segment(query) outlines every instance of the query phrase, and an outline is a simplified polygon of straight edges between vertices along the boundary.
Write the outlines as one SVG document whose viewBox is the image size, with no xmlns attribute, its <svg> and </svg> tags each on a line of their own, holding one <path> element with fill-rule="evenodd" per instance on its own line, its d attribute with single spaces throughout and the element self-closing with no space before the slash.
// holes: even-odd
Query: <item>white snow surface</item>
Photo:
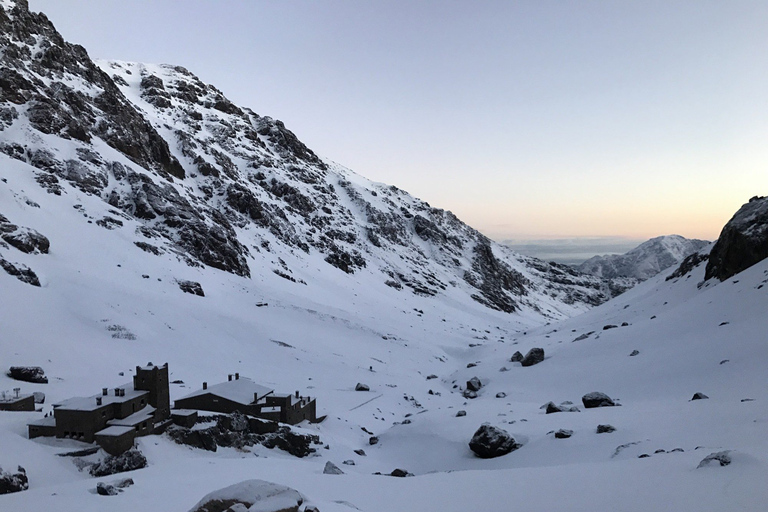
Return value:
<svg viewBox="0 0 768 512">
<path fill-rule="evenodd" d="M 289 264 L 306 285 L 290 282 L 270 272 L 255 272 L 251 280 L 209 268 L 192 268 L 169 253 L 157 256 L 135 250 L 137 221 L 122 216 L 123 228 L 107 230 L 94 223 L 110 211 L 109 205 L 62 182 L 62 196 L 49 195 L 35 183 L 29 165 L 0 155 L 0 203 L 11 222 L 40 231 L 51 240 L 50 254 L 27 255 L 12 248 L 0 248 L 3 258 L 32 267 L 43 285 L 35 288 L 0 271 L 0 361 L 3 365 L 41 365 L 50 379 L 47 385 L 21 383 L 22 392 L 45 391 L 46 403 L 41 412 L 0 412 L 0 465 L 7 470 L 23 465 L 31 483 L 28 491 L 0 496 L 1 510 L 113 511 L 188 510 L 205 494 L 255 477 L 297 489 L 323 511 L 372 511 L 558 510 L 679 511 L 764 510 L 768 495 L 765 476 L 768 468 L 768 342 L 768 261 L 763 261 L 727 281 L 703 283 L 704 264 L 681 278 L 665 282 L 666 271 L 598 308 L 552 324 L 538 314 L 508 315 L 456 299 L 450 289 L 434 298 L 395 293 L 365 271 L 349 276 L 312 261 L 313 255 L 297 255 Z M 89 446 L 73 440 L 27 437 L 26 423 L 43 417 L 53 403 L 120 385 L 146 362 L 169 363 L 171 379 L 186 382 L 170 386 L 172 400 L 198 389 L 201 381 L 218 382 L 235 372 L 277 390 L 298 390 L 317 398 L 318 414 L 329 416 L 321 424 L 302 424 L 298 430 L 317 434 L 328 447 L 302 460 L 261 446 L 246 450 L 224 449 L 212 453 L 177 445 L 163 435 L 138 439 L 150 467 L 100 480 L 79 471 L 70 459 L 55 454 Z M 474 432 L 484 421 L 505 429 L 524 446 L 506 456 L 487 460 L 476 458 L 467 446 Z M 95 495 L 96 483 L 128 475 L 137 483 L 114 498 Z M 527 369 L 508 361 L 513 352 L 534 347 L 545 348 L 546 360 Z M 579 398 L 590 391 L 603 391 L 623 406 L 583 410 Z M 696 469 L 706 454 L 731 449 L 732 465 Z M 539 407 L 549 401 L 573 401 L 582 412 L 546 414 Z M 473 375 L 484 383 L 477 399 L 465 400 L 460 391 Z M 180 292 L 176 279 L 200 281 L 205 298 Z M 345 475 L 323 475 L 327 460 L 343 468 Z M 417 476 L 406 478 L 381 477 L 400 467 Z M 563 428 L 575 431 L 570 439 L 555 439 L 549 432 Z M 0 390 L 9 390 L 20 385 L 2 374 Z M 614 433 L 595 434 L 597 424 L 615 425 Z M 369 384 L 371 392 L 354 392 L 356 382 Z M 695 391 L 705 393 L 710 399 L 689 401 Z M 380 439 L 371 447 L 364 427 Z M 603 325 L 629 325 L 603 331 Z M 594 330 L 585 340 L 572 340 Z"/>
</svg>

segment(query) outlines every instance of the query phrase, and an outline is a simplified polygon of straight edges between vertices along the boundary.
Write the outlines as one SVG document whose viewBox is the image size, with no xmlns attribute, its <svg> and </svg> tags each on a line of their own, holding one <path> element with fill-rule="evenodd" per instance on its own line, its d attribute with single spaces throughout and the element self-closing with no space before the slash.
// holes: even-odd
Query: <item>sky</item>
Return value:
<svg viewBox="0 0 768 512">
<path fill-rule="evenodd" d="M 311 1 L 192 0 L 29 0 L 31 10 L 45 12 L 68 41 L 81 44 L 96 58 L 182 65 L 235 102 L 280 120 L 319 155 L 335 161 L 372 180 L 396 185 L 438 207 L 451 210 L 466 222 L 496 240 L 622 237 L 645 239 L 667 233 L 712 240 L 735 211 L 752 196 L 768 193 L 768 1 L 567 1 L 337 0 Z"/>
</svg>

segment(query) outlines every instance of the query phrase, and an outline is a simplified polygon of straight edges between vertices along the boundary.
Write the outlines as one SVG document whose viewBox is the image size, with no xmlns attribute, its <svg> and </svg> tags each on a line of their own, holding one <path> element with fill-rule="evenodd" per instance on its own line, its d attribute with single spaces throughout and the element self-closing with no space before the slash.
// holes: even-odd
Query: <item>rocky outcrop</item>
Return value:
<svg viewBox="0 0 768 512">
<path fill-rule="evenodd" d="M 761 197 L 755 196 L 747 203 L 743 205 L 725 225 L 711 251 L 705 272 L 705 279 L 717 278 L 721 281 L 725 280 L 757 263 L 768 257 L 768 197 Z"/>
<path fill-rule="evenodd" d="M 45 374 L 43 368 L 36 366 L 11 366 L 8 372 L 8 376 L 16 380 L 33 383 L 39 383 L 48 384 L 48 378 Z"/>
<path fill-rule="evenodd" d="M 521 361 L 521 365 L 525 367 L 532 366 L 539 363 L 543 361 L 545 357 L 545 354 L 543 348 L 533 347 L 535 348 L 530 349 L 523 359 Z"/>
<path fill-rule="evenodd" d="M 108 456 L 99 462 L 90 467 L 89 472 L 93 477 L 101 477 L 124 472 L 131 471 L 147 467 L 147 458 L 135 447 L 117 456 Z"/>
<path fill-rule="evenodd" d="M 504 430 L 489 424 L 483 424 L 475 433 L 469 443 L 470 448 L 479 458 L 492 458 L 505 455 L 523 446 L 516 442 L 514 438 Z"/>
<path fill-rule="evenodd" d="M 10 275 L 15 277 L 22 282 L 33 286 L 40 287 L 41 284 L 37 275 L 32 269 L 23 264 L 17 263 L 12 263 L 4 258 L 0 257 L 0 266 Z"/>
<path fill-rule="evenodd" d="M 5 472 L 0 467 L 0 495 L 23 491 L 28 489 L 29 485 L 25 469 L 23 467 L 19 466 L 16 473 Z"/>
<path fill-rule="evenodd" d="M 708 467 L 709 466 L 720 466 L 720 467 L 729 465 L 733 462 L 730 454 L 731 450 L 724 450 L 726 451 L 714 452 L 707 456 L 699 463 L 698 468 Z"/>
</svg>

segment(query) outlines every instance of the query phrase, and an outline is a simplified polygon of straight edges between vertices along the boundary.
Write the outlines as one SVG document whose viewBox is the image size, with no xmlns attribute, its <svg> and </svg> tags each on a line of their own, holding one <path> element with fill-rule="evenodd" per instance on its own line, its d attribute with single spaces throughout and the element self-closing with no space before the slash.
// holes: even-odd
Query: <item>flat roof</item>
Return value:
<svg viewBox="0 0 768 512">
<path fill-rule="evenodd" d="M 95 433 L 95 436 L 100 436 L 119 437 L 131 432 L 135 432 L 135 429 L 133 427 L 123 426 L 110 426 L 106 428 Z"/>
<path fill-rule="evenodd" d="M 89 397 L 75 397 L 67 399 L 54 405 L 54 408 L 65 410 L 92 411 L 116 403 L 123 403 L 150 393 L 147 391 L 133 389 L 133 384 L 126 384 L 122 386 L 116 386 L 125 390 L 125 396 L 114 396 L 114 389 L 109 390 L 110 394 L 105 395 L 101 394 L 93 395 Z M 102 404 L 97 406 L 96 399 L 102 398 Z"/>
<path fill-rule="evenodd" d="M 172 409 L 170 412 L 172 417 L 173 416 L 187 417 L 198 414 L 198 410 L 186 409 Z"/>
<path fill-rule="evenodd" d="M 248 378 L 240 377 L 239 379 L 235 379 L 210 386 L 206 389 L 200 389 L 178 400 L 182 400 L 208 394 L 214 395 L 240 404 L 246 405 L 254 403 L 254 393 L 258 394 L 259 399 L 265 395 L 273 393 L 273 389 L 257 384 Z"/>
<path fill-rule="evenodd" d="M 111 426 L 135 426 L 152 418 L 156 409 L 150 406 L 147 406 L 130 415 L 125 418 L 119 419 L 118 418 L 107 421 L 107 424 Z"/>
<path fill-rule="evenodd" d="M 14 403 L 28 398 L 34 395 L 30 394 L 22 394 L 17 397 L 13 396 L 8 396 L 8 394 L 7 393 L 4 399 L 2 395 L 0 395 L 0 403 Z"/>
<path fill-rule="evenodd" d="M 30 426 L 55 427 L 56 423 L 54 416 L 49 416 L 28 423 L 27 425 Z"/>
</svg>

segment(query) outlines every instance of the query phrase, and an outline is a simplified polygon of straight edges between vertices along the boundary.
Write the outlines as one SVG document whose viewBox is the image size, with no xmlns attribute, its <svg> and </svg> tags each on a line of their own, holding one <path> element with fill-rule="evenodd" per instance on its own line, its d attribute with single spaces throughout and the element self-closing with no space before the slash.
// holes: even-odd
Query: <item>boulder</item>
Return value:
<svg viewBox="0 0 768 512">
<path fill-rule="evenodd" d="M 19 466 L 16 473 L 4 472 L 0 467 L 0 495 L 23 491 L 29 489 L 28 480 L 25 469 L 23 467 Z"/>
<path fill-rule="evenodd" d="M 554 433 L 554 437 L 558 439 L 565 439 L 569 438 L 573 435 L 573 431 L 568 429 L 560 429 Z"/>
<path fill-rule="evenodd" d="M 379 440 L 380 439 L 376 436 L 371 436 L 369 439 L 369 445 L 374 445 L 378 444 Z"/>
<path fill-rule="evenodd" d="M 11 366 L 7 375 L 13 379 L 33 383 L 48 383 L 48 378 L 46 377 L 42 368 L 37 366 Z"/>
<path fill-rule="evenodd" d="M 179 287 L 183 292 L 203 297 L 205 296 L 204 291 L 200 283 L 192 281 L 186 280 L 176 280 Z"/>
<path fill-rule="evenodd" d="M 104 496 L 114 496 L 119 494 L 119 490 L 113 485 L 102 482 L 98 482 L 96 489 L 98 494 Z"/>
<path fill-rule="evenodd" d="M 134 447 L 118 456 L 108 456 L 101 461 L 91 466 L 89 471 L 92 476 L 97 477 L 101 477 L 123 472 L 131 471 L 147 467 L 147 458 L 136 448 Z"/>
<path fill-rule="evenodd" d="M 510 357 L 510 362 L 522 362 L 524 358 L 523 354 L 521 352 L 517 351 Z"/>
<path fill-rule="evenodd" d="M 323 474 L 337 475 L 344 474 L 344 473 L 340 468 L 330 461 L 327 461 L 323 470 Z"/>
<path fill-rule="evenodd" d="M 393 470 L 390 474 L 390 476 L 397 477 L 403 477 L 414 476 L 413 474 L 408 472 L 407 470 L 401 469 L 397 469 Z"/>
<path fill-rule="evenodd" d="M 530 349 L 521 362 L 522 366 L 526 367 L 534 365 L 544 361 L 545 355 L 543 348 L 534 348 Z"/>
<path fill-rule="evenodd" d="M 593 408 L 611 406 L 615 406 L 616 404 L 609 396 L 603 393 L 599 392 L 593 392 L 585 394 L 582 399 L 585 408 Z"/>
<path fill-rule="evenodd" d="M 470 391 L 475 391 L 475 392 L 479 391 L 482 387 L 482 383 L 481 382 L 477 377 L 474 377 L 467 381 L 466 385 L 466 389 Z"/>
<path fill-rule="evenodd" d="M 708 399 L 709 397 L 703 393 L 699 392 L 696 392 L 693 396 L 691 400 L 697 400 L 704 399 Z"/>
<path fill-rule="evenodd" d="M 628 355 L 631 357 L 633 357 L 639 355 L 640 352 L 639 351 L 635 349 Z"/>
<path fill-rule="evenodd" d="M 357 383 L 355 387 L 355 391 L 370 391 L 370 387 L 366 384 L 361 383 Z"/>
<path fill-rule="evenodd" d="M 45 400 L 45 395 L 43 392 L 35 391 L 34 393 L 33 391 L 34 402 L 37 404 L 44 404 Z"/>
<path fill-rule="evenodd" d="M 505 392 L 499 392 L 496 394 L 496 398 L 505 398 L 507 396 Z"/>
<path fill-rule="evenodd" d="M 467 414 L 465 410 L 458 410 L 455 416 L 458 417 L 463 417 Z"/>
<path fill-rule="evenodd" d="M 474 434 L 469 444 L 470 449 L 479 457 L 484 458 L 492 458 L 505 455 L 523 446 L 516 442 L 514 438 L 504 430 L 486 423 L 481 426 Z"/>
<path fill-rule="evenodd" d="M 467 389 L 462 393 L 463 397 L 469 399 L 474 399 L 478 397 L 477 392 Z"/>
<path fill-rule="evenodd" d="M 564 402 L 559 405 L 557 405 L 550 401 L 546 404 L 541 407 L 541 408 L 545 409 L 545 413 L 549 414 L 561 412 L 580 412 L 578 407 L 574 406 L 569 402 Z"/>
<path fill-rule="evenodd" d="M 702 460 L 697 467 L 700 468 L 710 466 L 726 466 L 732 463 L 732 459 L 730 455 L 730 450 L 724 450 L 726 451 L 715 452 L 711 453 Z"/>
<path fill-rule="evenodd" d="M 281 485 L 261 480 L 254 479 L 241 482 L 210 493 L 204 496 L 189 512 L 221 512 L 231 510 L 257 510 L 261 512 L 297 512 L 305 500 L 300 493 L 294 489 Z"/>
<path fill-rule="evenodd" d="M 599 424 L 597 427 L 596 432 L 597 434 L 606 433 L 610 433 L 615 432 L 616 428 L 609 424 Z"/>
</svg>

